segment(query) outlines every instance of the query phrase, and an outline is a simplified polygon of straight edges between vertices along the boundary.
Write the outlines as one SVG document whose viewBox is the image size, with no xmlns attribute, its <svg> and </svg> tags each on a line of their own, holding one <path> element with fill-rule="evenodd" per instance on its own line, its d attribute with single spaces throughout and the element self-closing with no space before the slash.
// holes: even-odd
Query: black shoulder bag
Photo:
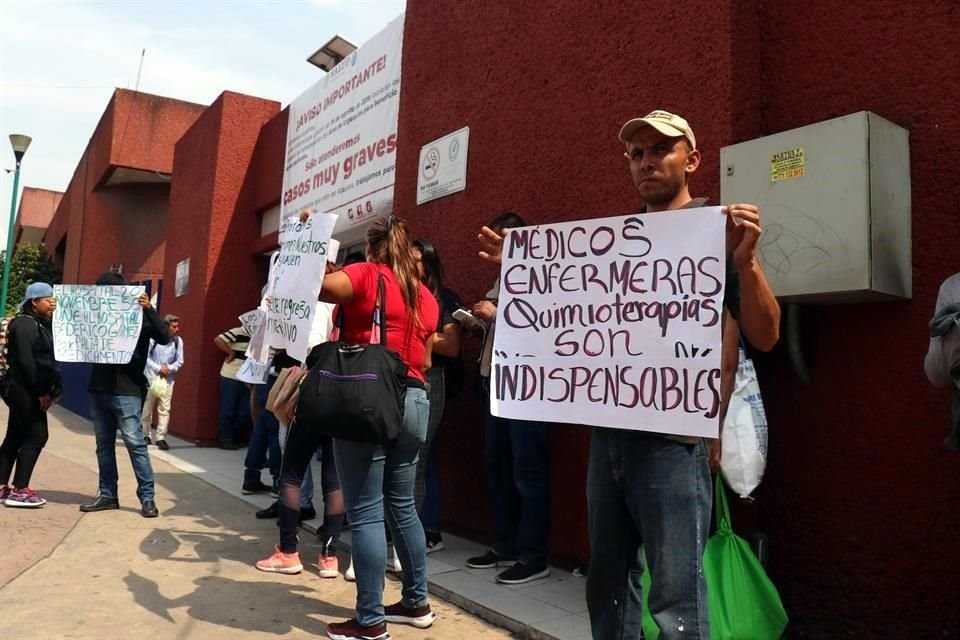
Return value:
<svg viewBox="0 0 960 640">
<path fill-rule="evenodd" d="M 373 315 L 373 324 L 370 344 L 346 344 L 340 339 L 344 315 L 343 304 L 337 310 L 333 339 L 314 348 L 311 354 L 312 366 L 302 382 L 296 411 L 297 423 L 325 435 L 344 440 L 385 444 L 395 439 L 402 431 L 407 372 L 408 368 L 398 354 L 386 347 L 386 329 L 385 286 L 382 274 L 378 274 L 378 289 Z"/>
</svg>

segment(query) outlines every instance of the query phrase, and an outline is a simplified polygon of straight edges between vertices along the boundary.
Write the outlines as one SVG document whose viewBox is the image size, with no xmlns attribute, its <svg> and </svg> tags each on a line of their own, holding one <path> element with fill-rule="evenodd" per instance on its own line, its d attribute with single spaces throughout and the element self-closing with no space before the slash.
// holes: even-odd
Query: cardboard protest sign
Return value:
<svg viewBox="0 0 960 640">
<path fill-rule="evenodd" d="M 55 357 L 57 361 L 117 364 L 125 364 L 130 361 L 139 338 L 143 314 L 137 298 L 145 291 L 143 286 L 137 285 L 109 286 L 87 285 L 56 285 L 53 290 L 58 303 L 53 319 L 53 332 Z"/>
<path fill-rule="evenodd" d="M 304 361 L 308 353 L 308 341 L 316 304 L 321 288 L 327 261 L 332 249 L 331 236 L 337 218 L 335 214 L 319 213 L 311 215 L 304 223 L 297 216 L 291 216 L 280 222 L 280 253 L 271 272 L 268 289 L 270 293 L 265 324 L 265 344 L 276 349 L 283 349 L 294 359 Z"/>
<path fill-rule="evenodd" d="M 719 207 L 704 208 L 570 222 L 511 230 L 505 237 L 491 379 L 491 411 L 501 417 L 592 425 L 691 436 L 717 437 L 718 431 L 723 301 L 726 274 L 724 220 Z"/>
</svg>

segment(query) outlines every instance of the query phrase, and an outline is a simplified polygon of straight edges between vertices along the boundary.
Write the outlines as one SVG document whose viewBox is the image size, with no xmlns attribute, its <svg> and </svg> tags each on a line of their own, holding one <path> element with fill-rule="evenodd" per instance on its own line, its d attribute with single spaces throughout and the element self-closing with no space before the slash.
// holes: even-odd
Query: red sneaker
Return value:
<svg viewBox="0 0 960 640">
<path fill-rule="evenodd" d="M 327 626 L 327 636 L 332 640 L 390 640 L 390 636 L 387 631 L 385 622 L 381 622 L 377 625 L 369 626 L 360 625 L 355 618 L 341 623 L 332 623 Z"/>
<path fill-rule="evenodd" d="M 402 601 L 392 605 L 385 607 L 385 621 L 392 623 L 406 624 L 423 629 L 430 627 L 435 621 L 437 617 L 431 610 L 429 603 L 416 608 L 409 608 L 403 605 Z"/>
</svg>

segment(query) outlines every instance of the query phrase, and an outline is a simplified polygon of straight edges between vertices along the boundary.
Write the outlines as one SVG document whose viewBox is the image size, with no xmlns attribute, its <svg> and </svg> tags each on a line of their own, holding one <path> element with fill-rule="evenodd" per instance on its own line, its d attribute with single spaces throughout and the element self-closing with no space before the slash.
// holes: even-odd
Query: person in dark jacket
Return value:
<svg viewBox="0 0 960 640">
<path fill-rule="evenodd" d="M 138 302 L 144 311 L 141 329 L 131 360 L 124 365 L 93 363 L 88 388 L 95 431 L 99 472 L 99 489 L 97 497 L 89 503 L 79 506 L 82 512 L 94 512 L 119 508 L 117 489 L 118 474 L 116 462 L 115 444 L 116 434 L 119 430 L 129 454 L 138 485 L 137 494 L 142 506 L 141 511 L 143 517 L 150 518 L 159 516 L 155 503 L 154 475 L 140 424 L 143 399 L 148 385 L 144 372 L 151 338 L 156 344 L 165 345 L 171 341 L 166 325 L 153 307 L 146 293 L 139 295 Z M 104 286 L 122 286 L 126 284 L 119 273 L 109 272 L 97 278 L 96 284 Z"/>
<path fill-rule="evenodd" d="M 0 449 L 0 501 L 9 507 L 41 507 L 46 501 L 34 493 L 29 486 L 32 473 L 48 438 L 47 410 L 59 395 L 61 388 L 60 375 L 55 366 L 51 321 L 56 305 L 53 289 L 48 283 L 36 282 L 28 286 L 20 313 L 11 321 L 8 329 L 7 348 L 9 369 L 3 397 L 9 408 L 9 420 L 6 435 Z M 12 486 L 7 484 L 16 467 Z"/>
</svg>

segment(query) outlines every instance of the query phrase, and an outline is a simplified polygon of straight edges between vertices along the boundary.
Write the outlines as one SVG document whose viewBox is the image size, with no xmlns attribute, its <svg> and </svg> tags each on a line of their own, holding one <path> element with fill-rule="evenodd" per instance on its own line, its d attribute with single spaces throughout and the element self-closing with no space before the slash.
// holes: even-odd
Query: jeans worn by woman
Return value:
<svg viewBox="0 0 960 640">
<path fill-rule="evenodd" d="M 414 492 L 417 509 L 425 530 L 432 533 L 439 532 L 440 495 L 439 476 L 436 467 L 436 439 L 444 412 L 446 392 L 443 367 L 435 366 L 427 373 L 428 394 L 430 413 L 426 438 L 420 449 Z"/>
<path fill-rule="evenodd" d="M 407 387 L 403 429 L 399 437 L 388 446 L 335 440 L 334 446 L 348 517 L 352 527 L 352 554 L 357 586 L 357 621 L 364 626 L 376 625 L 384 620 L 383 591 L 387 548 L 384 530 L 384 520 L 389 527 L 402 568 L 402 600 L 404 607 L 415 608 L 425 605 L 428 597 L 426 567 L 425 535 L 415 509 L 414 486 L 419 450 L 426 437 L 430 403 L 423 388 Z"/>
</svg>

